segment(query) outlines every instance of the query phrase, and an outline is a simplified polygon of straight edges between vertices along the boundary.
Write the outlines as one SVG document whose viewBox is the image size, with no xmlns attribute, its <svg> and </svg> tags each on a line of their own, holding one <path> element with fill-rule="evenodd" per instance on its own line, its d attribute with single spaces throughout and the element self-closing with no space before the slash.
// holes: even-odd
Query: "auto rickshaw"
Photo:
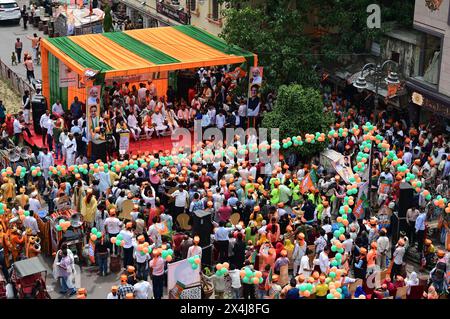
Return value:
<svg viewBox="0 0 450 319">
<path fill-rule="evenodd" d="M 11 278 L 15 294 L 18 299 L 51 299 L 46 288 L 46 282 L 47 270 L 42 263 L 38 256 L 24 260 L 18 261 L 14 263 Z"/>
</svg>

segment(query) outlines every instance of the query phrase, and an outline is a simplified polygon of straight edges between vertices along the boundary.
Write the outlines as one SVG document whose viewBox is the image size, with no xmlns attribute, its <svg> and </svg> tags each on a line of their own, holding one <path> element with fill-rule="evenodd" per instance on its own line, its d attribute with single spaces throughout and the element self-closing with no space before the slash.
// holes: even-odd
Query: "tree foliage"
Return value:
<svg viewBox="0 0 450 319">
<path fill-rule="evenodd" d="M 228 42 L 239 46 L 257 54 L 259 58 L 259 65 L 264 66 L 264 77 L 270 88 L 276 88 L 280 85 L 294 82 L 307 86 L 318 87 L 318 78 L 314 71 L 314 66 L 324 64 L 335 63 L 343 59 L 351 60 L 355 54 L 368 54 L 371 40 L 379 40 L 383 32 L 387 31 L 390 26 L 390 21 L 395 21 L 398 26 L 403 27 L 412 26 L 414 7 L 414 0 L 381 0 L 377 2 L 381 7 L 381 29 L 368 29 L 367 24 L 368 15 L 367 7 L 373 0 L 268 0 L 251 4 L 244 0 L 227 0 L 231 7 L 224 12 L 225 20 L 225 25 L 220 36 Z"/>
<path fill-rule="evenodd" d="M 105 7 L 104 11 L 105 13 L 103 23 L 103 28 L 104 32 L 109 32 L 113 31 L 113 23 L 111 13 L 111 7 L 107 4 Z"/>
<path fill-rule="evenodd" d="M 271 88 L 276 88 L 280 85 L 295 82 L 305 85 L 311 85 L 318 84 L 318 80 L 312 68 L 311 53 L 307 36 L 303 35 L 303 22 L 305 18 L 302 10 L 290 10 L 282 6 L 276 6 L 269 10 L 258 8 L 245 7 L 241 9 L 231 8 L 225 11 L 226 22 L 221 36 L 229 43 L 235 44 L 258 55 L 259 65 L 264 66 L 264 79 Z"/>
<path fill-rule="evenodd" d="M 275 103 L 273 111 L 265 115 L 263 121 L 262 126 L 269 129 L 274 128 L 278 128 L 280 133 L 280 140 L 290 137 L 306 134 L 314 134 L 317 132 L 327 132 L 333 120 L 329 114 L 323 112 L 323 103 L 321 95 L 319 91 L 310 87 L 305 88 L 297 84 L 292 84 L 288 86 L 283 85 L 279 88 L 277 99 Z M 309 157 L 316 154 L 324 149 L 325 143 L 317 144 L 304 144 L 303 146 L 296 148 L 297 153 L 305 157 Z"/>
</svg>

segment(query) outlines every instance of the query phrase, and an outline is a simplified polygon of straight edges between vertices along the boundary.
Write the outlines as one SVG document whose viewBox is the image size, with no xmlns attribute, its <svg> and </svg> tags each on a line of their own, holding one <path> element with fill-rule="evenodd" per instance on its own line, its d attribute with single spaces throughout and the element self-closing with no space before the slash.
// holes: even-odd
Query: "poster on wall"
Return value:
<svg viewBox="0 0 450 319">
<path fill-rule="evenodd" d="M 182 291 L 189 289 L 200 286 L 200 268 L 193 269 L 191 265 L 186 258 L 180 261 L 168 264 L 167 283 L 168 284 L 169 298 L 174 299 L 182 299 Z M 201 290 L 199 294 L 190 293 L 190 299 L 200 299 L 201 297 Z M 194 295 L 198 295 L 198 298 L 195 298 Z M 197 289 L 193 289 L 193 291 L 197 292 Z"/>
<path fill-rule="evenodd" d="M 59 87 L 77 87 L 78 85 L 78 74 L 65 65 L 60 59 L 59 62 Z"/>
<path fill-rule="evenodd" d="M 87 137 L 90 142 L 92 133 L 100 124 L 100 109 L 101 85 L 93 86 L 87 88 L 86 114 L 87 122 Z"/>
<path fill-rule="evenodd" d="M 259 115 L 260 107 L 260 90 L 262 83 L 263 67 L 250 67 L 249 82 L 248 100 L 247 117 L 255 117 Z M 254 126 L 254 122 L 252 126 Z"/>
</svg>

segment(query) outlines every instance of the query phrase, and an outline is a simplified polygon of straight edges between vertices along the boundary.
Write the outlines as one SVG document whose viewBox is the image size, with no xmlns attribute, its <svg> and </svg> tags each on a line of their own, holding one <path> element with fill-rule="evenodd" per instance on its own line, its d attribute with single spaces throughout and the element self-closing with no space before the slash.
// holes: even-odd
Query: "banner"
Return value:
<svg viewBox="0 0 450 319">
<path fill-rule="evenodd" d="M 359 185 L 359 189 L 358 196 L 355 207 L 353 211 L 353 215 L 359 220 L 364 213 L 364 209 L 369 206 L 368 205 L 367 198 L 368 200 L 368 188 L 369 182 L 367 181 L 365 182 L 364 182 Z"/>
<path fill-rule="evenodd" d="M 119 150 L 119 154 L 124 154 L 128 153 L 129 148 L 130 134 L 129 132 L 122 132 L 121 134 L 120 132 Z"/>
<path fill-rule="evenodd" d="M 59 87 L 77 87 L 78 85 L 78 74 L 65 65 L 60 59 L 59 62 Z"/>
<path fill-rule="evenodd" d="M 260 107 L 260 96 L 261 98 L 260 90 L 262 83 L 263 67 L 250 67 L 249 84 L 248 98 L 247 109 L 247 116 L 251 117 L 255 117 L 259 115 Z"/>
<path fill-rule="evenodd" d="M 183 290 L 200 285 L 200 267 L 194 270 L 191 265 L 186 258 L 180 261 L 167 264 L 168 268 L 167 277 L 167 286 L 169 293 L 169 299 L 185 299 L 181 297 Z M 200 295 L 198 299 L 202 298 L 200 293 Z"/>
<path fill-rule="evenodd" d="M 87 126 L 87 137 L 90 142 L 91 138 L 96 127 L 100 126 L 100 111 L 101 85 L 93 86 L 87 88 L 86 114 Z"/>
<path fill-rule="evenodd" d="M 123 76 L 108 77 L 104 80 L 107 86 L 111 86 L 114 82 L 118 82 L 119 84 L 127 82 L 131 83 L 142 82 L 146 82 L 149 80 L 168 79 L 168 73 L 167 71 L 164 71 L 160 72 L 154 72 L 148 73 L 138 74 Z"/>
</svg>

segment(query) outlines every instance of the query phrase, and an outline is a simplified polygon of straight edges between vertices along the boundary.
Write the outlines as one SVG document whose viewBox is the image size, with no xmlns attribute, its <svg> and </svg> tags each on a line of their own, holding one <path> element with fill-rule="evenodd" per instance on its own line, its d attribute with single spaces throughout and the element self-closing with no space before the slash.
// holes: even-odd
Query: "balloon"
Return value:
<svg viewBox="0 0 450 319">
<path fill-rule="evenodd" d="M 201 263 L 201 259 L 200 258 L 196 258 L 195 260 L 194 258 L 194 263 L 198 265 Z"/>
<path fill-rule="evenodd" d="M 311 294 L 310 291 L 304 291 L 303 295 L 307 298 L 310 297 Z"/>
<path fill-rule="evenodd" d="M 223 266 L 222 264 L 217 264 L 216 267 L 217 270 L 221 270 Z"/>
<path fill-rule="evenodd" d="M 96 241 L 97 240 L 97 236 L 95 234 L 91 234 L 91 237 L 90 237 L 92 241 Z"/>
<path fill-rule="evenodd" d="M 188 260 L 189 264 L 190 262 L 191 264 L 195 262 L 195 258 L 193 257 L 189 257 Z"/>
<path fill-rule="evenodd" d="M 330 272 L 329 275 L 329 277 L 334 278 L 336 277 L 336 273 L 334 272 Z"/>
<path fill-rule="evenodd" d="M 259 284 L 259 279 L 255 277 L 252 279 L 253 284 Z"/>
<path fill-rule="evenodd" d="M 250 282 L 250 280 L 248 276 L 245 276 L 243 279 L 243 281 L 244 283 L 249 284 Z"/>
<path fill-rule="evenodd" d="M 166 259 L 167 262 L 171 262 L 173 258 L 171 255 L 168 255 Z"/>
<path fill-rule="evenodd" d="M 116 237 L 112 237 L 111 239 L 111 243 L 114 244 L 116 243 L 117 238 Z"/>
<path fill-rule="evenodd" d="M 229 263 L 227 262 L 225 262 L 222 264 L 225 269 L 229 269 Z"/>
<path fill-rule="evenodd" d="M 116 244 L 117 246 L 121 246 L 122 241 L 120 239 L 116 239 Z"/>
<path fill-rule="evenodd" d="M 197 270 L 199 266 L 197 264 L 193 264 L 192 267 L 192 269 L 196 270 L 196 268 Z"/>
</svg>

